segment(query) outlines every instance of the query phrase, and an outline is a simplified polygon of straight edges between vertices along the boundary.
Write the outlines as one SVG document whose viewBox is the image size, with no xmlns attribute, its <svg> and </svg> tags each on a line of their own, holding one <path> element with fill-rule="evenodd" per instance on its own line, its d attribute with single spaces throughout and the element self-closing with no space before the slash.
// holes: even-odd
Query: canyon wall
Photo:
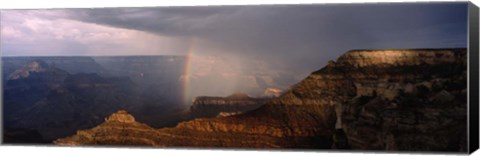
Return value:
<svg viewBox="0 0 480 156">
<path fill-rule="evenodd" d="M 104 141 L 108 138 L 124 137 L 117 135 L 120 127 L 112 128 L 104 128 L 104 124 L 89 130 L 83 130 L 73 136 L 57 140 L 56 145 L 131 144 L 142 141 L 154 146 L 211 147 L 260 148 L 300 148 L 317 149 L 346 148 L 367 150 L 442 151 L 466 151 L 466 49 L 412 49 L 410 50 L 352 50 L 341 56 L 336 62 L 330 61 L 326 67 L 314 72 L 278 98 L 273 99 L 257 109 L 237 115 L 214 118 L 200 118 L 180 123 L 175 128 L 149 129 L 138 135 L 144 136 L 130 142 Z M 132 134 L 138 134 L 133 130 Z"/>
<path fill-rule="evenodd" d="M 434 151 L 466 151 L 467 99 L 467 66 L 466 49 L 441 49 L 439 50 L 414 50 L 352 51 L 342 56 L 333 66 L 344 69 L 345 74 L 353 83 L 356 90 L 356 96 L 341 105 L 342 109 L 342 115 L 341 125 L 352 148 L 368 150 L 377 149 L 383 150 Z"/>
</svg>

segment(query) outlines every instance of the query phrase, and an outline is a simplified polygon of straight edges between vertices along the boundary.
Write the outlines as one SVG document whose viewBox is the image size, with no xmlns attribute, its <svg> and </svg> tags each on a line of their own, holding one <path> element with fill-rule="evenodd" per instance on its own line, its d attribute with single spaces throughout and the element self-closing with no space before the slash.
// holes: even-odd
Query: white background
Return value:
<svg viewBox="0 0 480 156">
<path fill-rule="evenodd" d="M 365 153 L 361 152 L 351 153 L 328 151 L 330 152 L 308 151 L 301 152 L 283 151 L 256 151 L 234 150 L 209 150 L 187 149 L 160 149 L 120 148 L 93 148 L 71 147 L 57 147 L 35 146 L 0 146 L 0 152 L 2 156 L 9 155 L 26 155 L 35 156 L 40 155 L 57 156 L 85 156 L 89 155 L 112 156 L 125 156 L 174 155 L 182 155 L 199 156 L 203 155 L 214 156 L 218 155 L 227 156 L 262 156 L 271 155 L 288 156 L 292 155 L 299 156 L 316 156 L 325 154 L 338 156 L 361 155 L 359 156 L 379 155 L 383 155 L 387 153 Z M 333 0 L 269 0 L 225 0 L 221 1 L 209 0 L 188 0 L 166 1 L 142 0 L 75 0 L 71 1 L 65 0 L 22 0 L 0 1 L 0 9 L 26 9 L 49 8 L 76 8 L 109 7 L 130 7 L 153 6 L 181 6 L 204 5 L 231 5 L 254 4 L 272 4 L 327 3 L 357 3 L 392 2 L 417 2 L 426 0 Z M 424 156 L 433 154 L 387 154 L 392 156 L 407 155 L 422 155 Z M 478 7 L 480 4 L 480 0 L 472 0 Z M 478 151 L 473 155 L 480 155 Z M 444 0 L 434 0 L 437 1 L 446 1 Z M 448 154 L 439 154 L 443 156 Z"/>
</svg>

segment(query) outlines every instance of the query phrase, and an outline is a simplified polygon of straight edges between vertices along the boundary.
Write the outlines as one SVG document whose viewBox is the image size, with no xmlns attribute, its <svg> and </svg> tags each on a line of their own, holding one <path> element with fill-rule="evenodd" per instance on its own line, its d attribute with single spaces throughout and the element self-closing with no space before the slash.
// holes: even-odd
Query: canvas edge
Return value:
<svg viewBox="0 0 480 156">
<path fill-rule="evenodd" d="M 468 108 L 469 112 L 468 121 L 468 149 L 469 153 L 473 153 L 475 151 L 479 148 L 479 86 L 479 11 L 477 6 L 471 2 L 469 2 L 468 9 L 468 60 L 468 69 L 469 73 L 468 80 Z"/>
</svg>

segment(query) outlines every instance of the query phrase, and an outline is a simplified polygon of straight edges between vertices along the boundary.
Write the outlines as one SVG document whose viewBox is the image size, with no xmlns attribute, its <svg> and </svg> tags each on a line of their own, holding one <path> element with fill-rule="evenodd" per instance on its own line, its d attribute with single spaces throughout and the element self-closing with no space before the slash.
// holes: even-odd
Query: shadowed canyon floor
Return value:
<svg viewBox="0 0 480 156">
<path fill-rule="evenodd" d="M 269 101 L 257 109 L 236 115 L 212 118 L 201 118 L 179 123 L 176 127 L 156 129 L 135 121 L 133 116 L 124 111 L 118 111 L 106 119 L 104 123 L 90 129 L 77 131 L 75 135 L 53 141 L 59 145 L 145 145 L 159 147 L 209 147 L 260 148 L 298 148 L 317 149 L 346 148 L 366 150 L 439 151 L 466 151 L 466 118 L 467 108 L 466 101 L 467 69 L 466 49 L 394 49 L 390 50 L 354 50 L 346 53 L 320 70 L 314 72 L 282 95 Z"/>
</svg>

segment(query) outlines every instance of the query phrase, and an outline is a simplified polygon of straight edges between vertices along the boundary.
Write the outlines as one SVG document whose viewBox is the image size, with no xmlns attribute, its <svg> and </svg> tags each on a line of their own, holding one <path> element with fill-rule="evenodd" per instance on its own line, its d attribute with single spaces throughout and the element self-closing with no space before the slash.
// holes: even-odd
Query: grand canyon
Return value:
<svg viewBox="0 0 480 156">
<path fill-rule="evenodd" d="M 472 67 L 469 32 L 469 14 L 472 4 L 467 2 L 429 3 L 306 5 L 270 5 L 108 8 L 0 10 L 0 32 L 2 107 L 2 145 L 33 145 L 62 147 L 171 148 L 319 151 L 432 152 L 466 153 L 472 151 L 469 127 L 471 104 L 469 82 L 475 81 L 475 77 L 470 74 Z"/>
<path fill-rule="evenodd" d="M 4 59 L 4 108 L 10 112 L 5 112 L 5 141 L 17 142 L 52 143 L 59 145 L 115 145 L 168 147 L 254 148 L 385 150 L 430 151 L 466 151 L 466 49 L 386 49 L 382 50 L 351 50 L 308 76 L 278 96 L 251 97 L 243 93 L 237 93 L 224 97 L 201 96 L 194 99 L 189 107 L 176 109 L 172 103 L 181 102 L 181 95 L 173 96 L 172 89 L 158 83 L 168 83 L 173 86 L 181 73 L 169 70 L 176 65 L 158 65 L 155 69 L 167 74 L 148 77 L 157 81 L 142 81 L 142 76 L 152 75 L 144 68 L 136 68 L 135 59 L 103 58 L 99 60 L 88 58 L 73 58 L 69 61 L 53 63 L 56 58 L 31 58 L 27 59 L 11 58 Z M 82 64 L 89 65 L 89 71 L 77 71 L 68 64 Z M 130 60 L 129 66 L 112 65 L 120 61 Z M 168 96 L 159 96 L 164 90 L 169 90 Z M 163 87 L 148 87 L 156 84 Z M 165 103 L 156 106 L 152 103 Z M 141 82 L 158 82 L 144 84 Z M 174 64 L 175 61 L 165 61 Z"/>
<path fill-rule="evenodd" d="M 120 109 L 124 109 L 135 115 L 138 120 L 158 128 L 163 127 L 175 126 L 177 122 L 200 117 L 212 117 L 222 114 L 237 113 L 257 108 L 268 99 L 272 98 L 272 94 L 261 94 L 259 98 L 252 98 L 243 93 L 237 93 L 227 97 L 212 97 L 206 96 L 194 98 L 193 105 L 189 100 L 186 105 L 183 92 L 185 83 L 181 78 L 184 73 L 185 57 L 181 56 L 115 56 L 111 57 L 3 57 L 3 90 L 5 143 L 49 143 L 55 139 L 68 136 L 77 130 L 91 127 L 103 122 L 104 117 L 115 112 Z M 256 90 L 269 90 L 268 86 L 258 86 Z"/>
</svg>

